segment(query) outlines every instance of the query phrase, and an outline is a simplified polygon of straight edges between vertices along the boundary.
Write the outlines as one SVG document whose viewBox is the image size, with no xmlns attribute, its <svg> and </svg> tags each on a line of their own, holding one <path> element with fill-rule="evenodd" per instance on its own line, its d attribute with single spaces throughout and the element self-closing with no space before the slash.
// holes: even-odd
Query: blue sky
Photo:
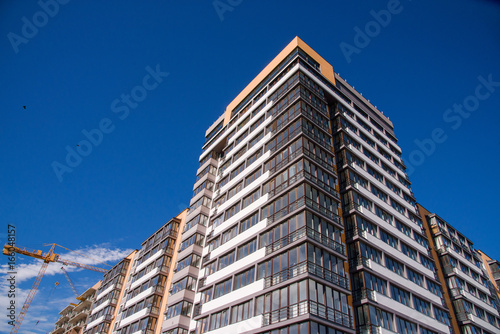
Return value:
<svg viewBox="0 0 500 334">
<path fill-rule="evenodd" d="M 271 59 L 297 35 L 331 63 L 336 71 L 391 119 L 405 158 L 417 162 L 410 176 L 417 200 L 431 211 L 437 213 L 466 235 L 491 257 L 500 258 L 498 239 L 500 229 L 496 208 L 500 183 L 498 173 L 500 142 L 499 120 L 500 86 L 479 89 L 484 99 L 473 99 L 482 80 L 500 82 L 500 7 L 496 1 L 449 0 L 342 2 L 312 1 L 234 1 L 217 12 L 213 1 L 73 1 L 48 8 L 52 15 L 39 14 L 42 8 L 38 2 L 3 1 L 0 5 L 0 98 L 0 241 L 5 242 L 8 224 L 16 225 L 17 245 L 40 249 L 44 243 L 55 242 L 72 249 L 93 249 L 92 254 L 105 254 L 111 249 L 116 258 L 135 248 L 161 225 L 188 206 L 206 129 L 222 114 L 226 106 Z M 26 332 L 41 333 L 51 330 L 58 312 L 73 296 L 57 265 L 45 276 L 23 327 Z M 78 290 L 82 292 L 100 277 L 98 273 L 69 270 Z M 53 166 L 66 164 L 67 148 L 89 153 L 57 176 Z M 427 142 L 435 129 L 442 129 L 446 141 L 427 145 L 427 154 L 414 141 Z M 106 131 L 91 147 L 77 146 L 85 139 L 84 130 L 94 133 L 100 127 Z M 389 7 L 393 12 L 388 23 L 376 29 L 374 14 Z M 471 111 L 467 117 L 446 110 L 467 102 Z M 36 272 L 32 270 L 18 286 L 23 294 L 30 287 Z M 141 98 L 137 104 L 121 102 L 132 93 Z M 364 41 L 356 39 L 357 31 L 371 29 Z M 31 260 L 18 258 L 18 266 L 35 266 Z M 347 44 L 358 49 L 349 55 L 342 50 Z M 51 295 L 55 280 L 61 283 Z M 155 81 L 150 72 L 160 73 Z M 19 309 L 24 298 L 17 299 Z"/>
</svg>

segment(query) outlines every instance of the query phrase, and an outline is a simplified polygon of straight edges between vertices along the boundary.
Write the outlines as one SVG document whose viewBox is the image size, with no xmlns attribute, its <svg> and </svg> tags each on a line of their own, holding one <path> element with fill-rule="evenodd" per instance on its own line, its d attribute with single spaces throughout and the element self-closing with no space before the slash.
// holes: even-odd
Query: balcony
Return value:
<svg viewBox="0 0 500 334">
<path fill-rule="evenodd" d="M 87 306 L 89 306 L 95 301 L 91 298 L 85 298 L 84 300 L 80 302 L 77 306 L 74 307 L 73 311 L 77 313 L 79 312 Z"/>
<path fill-rule="evenodd" d="M 276 146 L 270 149 L 271 154 L 273 154 L 291 141 L 300 133 L 302 133 L 303 129 L 304 128 L 301 127 L 297 128 L 293 131 L 289 133 L 287 137 L 277 144 L 276 145 Z"/>
<path fill-rule="evenodd" d="M 264 283 L 264 287 L 267 288 L 280 283 L 288 280 L 303 274 L 307 272 L 307 260 L 300 263 L 292 266 L 280 272 L 274 274 L 270 276 L 265 277 Z"/>
<path fill-rule="evenodd" d="M 437 235 L 439 233 L 443 233 L 447 234 L 447 232 L 442 229 L 439 225 L 433 224 L 431 226 L 431 230 L 433 235 Z"/>
<path fill-rule="evenodd" d="M 324 141 L 323 139 L 311 131 L 309 131 L 304 125 L 302 128 L 302 132 L 312 139 L 321 146 L 328 151 L 331 151 L 333 147 L 333 145 L 329 142 Z"/>
<path fill-rule="evenodd" d="M 306 206 L 316 212 L 328 218 L 340 226 L 343 226 L 339 216 L 327 208 L 324 207 L 319 205 L 318 203 L 314 202 L 308 198 L 306 198 L 305 201 Z"/>
<path fill-rule="evenodd" d="M 297 317 L 301 315 L 309 313 L 309 306 L 307 301 L 303 301 L 301 302 L 278 309 L 268 313 L 264 313 L 262 319 L 262 326 L 266 326 L 283 321 Z"/>
<path fill-rule="evenodd" d="M 457 320 L 461 322 L 470 321 L 474 321 L 474 316 L 472 314 L 463 312 L 457 312 L 456 314 Z"/>
<path fill-rule="evenodd" d="M 147 314 L 150 315 L 157 316 L 159 315 L 159 311 L 160 311 L 159 307 L 153 306 L 149 306 L 147 309 Z"/>
<path fill-rule="evenodd" d="M 346 231 L 346 238 L 348 239 L 352 239 L 356 237 L 356 236 L 360 237 L 364 239 L 367 239 L 367 232 L 366 230 L 355 227 L 355 228 L 347 230 Z"/>
<path fill-rule="evenodd" d="M 56 325 L 55 329 L 51 332 L 49 333 L 54 334 L 61 334 L 65 332 L 65 328 L 64 326 Z"/>
<path fill-rule="evenodd" d="M 302 154 L 305 150 L 304 151 L 303 147 L 301 147 L 295 151 L 291 153 L 279 163 L 277 164 L 273 167 L 269 169 L 270 173 L 270 177 L 271 176 L 283 167 L 285 166 L 291 161 Z"/>
<path fill-rule="evenodd" d="M 178 229 L 176 228 L 172 229 L 170 229 L 167 234 L 167 236 L 172 238 L 175 239 L 177 238 L 178 234 Z"/>
<path fill-rule="evenodd" d="M 165 292 L 165 287 L 160 285 L 159 285 L 155 287 L 154 287 L 152 292 L 155 293 L 159 294 L 163 294 L 164 290 Z"/>
<path fill-rule="evenodd" d="M 371 260 L 368 258 L 362 256 L 358 256 L 354 258 L 349 260 L 349 265 L 350 269 L 356 268 L 360 266 L 366 267 L 367 268 L 371 268 Z"/>
<path fill-rule="evenodd" d="M 449 275 L 454 274 L 452 273 L 457 273 L 457 268 L 449 266 L 450 265 L 445 265 L 444 264 L 443 269 L 444 274 Z"/>
<path fill-rule="evenodd" d="M 344 313 L 338 310 L 322 305 L 312 301 L 309 301 L 309 313 L 310 313 L 324 319 L 326 319 L 342 326 L 353 329 L 354 328 L 352 316 Z"/>
<path fill-rule="evenodd" d="M 312 275 L 323 279 L 340 287 L 345 289 L 349 289 L 349 283 L 347 275 L 343 276 L 326 269 L 310 261 L 304 261 L 302 262 L 275 274 L 265 277 L 264 283 L 264 287 L 267 288 L 273 286 L 301 275 L 307 273 Z"/>
<path fill-rule="evenodd" d="M 114 306 L 116 306 L 118 302 L 118 297 L 115 297 L 110 300 L 109 301 L 109 305 Z"/>
<path fill-rule="evenodd" d="M 69 318 L 68 314 L 64 314 L 66 315 L 62 315 L 56 322 L 56 324 L 65 322 L 69 320 Z"/>
<path fill-rule="evenodd" d="M 360 302 L 363 300 L 368 299 L 366 300 L 376 301 L 376 295 L 374 290 L 371 290 L 366 288 L 362 288 L 353 291 L 353 301 Z"/>
<path fill-rule="evenodd" d="M 349 282 L 347 274 L 344 276 L 341 275 L 326 269 L 312 262 L 308 261 L 307 266 L 308 272 L 313 275 L 323 279 L 340 287 L 347 289 L 349 289 Z"/>
<path fill-rule="evenodd" d="M 281 184 L 268 192 L 269 196 L 268 198 L 270 199 L 275 196 L 288 189 L 293 185 L 294 185 L 298 182 L 304 179 L 304 175 L 305 173 L 309 174 L 303 170 L 293 176 L 289 178 L 288 179 L 287 181 Z"/>
<path fill-rule="evenodd" d="M 299 110 L 293 114 L 288 114 L 286 118 L 282 118 L 281 121 L 278 126 L 269 132 L 267 132 L 272 134 L 272 136 L 273 136 L 278 132 L 281 130 L 290 123 L 291 120 L 293 120 L 303 113 L 299 112 L 301 111 Z"/>
<path fill-rule="evenodd" d="M 90 315 L 90 309 L 85 309 L 78 312 L 73 313 L 69 321 L 70 322 L 74 322 L 78 319 L 81 318 L 85 318 Z"/>
<path fill-rule="evenodd" d="M 359 326 L 357 332 L 357 333 L 362 334 L 382 334 L 382 327 L 369 324 L 367 325 Z"/>
<path fill-rule="evenodd" d="M 340 200 L 340 196 L 338 192 L 332 187 L 320 180 L 316 177 L 307 172 L 304 172 L 305 178 L 310 181 L 314 184 L 318 186 L 323 190 L 324 190 L 335 197 L 336 199 Z"/>
<path fill-rule="evenodd" d="M 274 108 L 269 111 L 273 114 L 269 114 L 273 117 L 278 115 L 285 109 L 299 99 L 300 95 L 300 91 L 296 91 L 293 95 L 288 96 L 288 98 L 286 102 L 280 102 L 280 104 L 277 104 L 278 106 L 274 112 L 273 111 Z M 290 86 L 285 90 L 278 96 L 277 96 L 273 102 L 277 102 L 280 98 L 284 96 L 292 90 L 296 85 L 296 83 L 299 81 L 295 81 L 293 85 Z"/>
<path fill-rule="evenodd" d="M 307 227 L 306 231 L 308 237 L 337 252 L 343 255 L 345 255 L 345 246 L 342 244 L 313 229 L 314 228 Z"/>
<path fill-rule="evenodd" d="M 159 271 L 161 274 L 168 275 L 170 270 L 170 266 L 161 265 L 159 268 Z"/>
<path fill-rule="evenodd" d="M 347 187 L 350 186 L 356 189 L 359 189 L 359 182 L 356 181 L 349 178 L 346 179 L 340 182 L 340 187 L 342 190 L 346 190 Z"/>
<path fill-rule="evenodd" d="M 348 204 L 343 206 L 343 214 L 347 214 L 351 211 L 353 211 L 353 210 L 358 212 L 363 213 L 363 207 L 360 205 L 356 203 L 351 202 Z"/>
<path fill-rule="evenodd" d="M 306 149 L 304 149 L 304 155 L 311 159 L 323 167 L 337 175 L 335 170 L 333 164 L 327 162 L 320 158 L 310 151 Z"/>
<path fill-rule="evenodd" d="M 286 157 L 279 163 L 273 167 L 269 169 L 270 175 L 271 176 L 275 174 L 278 171 L 296 158 L 303 154 L 311 160 L 313 161 L 334 174 L 337 175 L 332 165 L 328 163 L 303 147 L 301 147 Z M 338 192 L 334 189 L 327 185 L 326 191 L 331 192 L 334 196 L 339 197 Z M 312 180 L 312 175 L 309 174 L 305 176 L 308 180 Z M 324 186 L 315 181 L 312 181 L 320 186 Z M 269 195 L 273 196 L 274 194 Z"/>
<path fill-rule="evenodd" d="M 442 255 L 446 253 L 450 252 L 450 247 L 448 246 L 442 246 L 436 249 L 436 250 L 438 254 Z"/>
<path fill-rule="evenodd" d="M 266 250 L 265 251 L 266 255 L 268 255 L 304 237 L 305 237 L 306 233 L 305 229 L 306 227 L 305 226 L 293 232 L 292 232 L 285 236 L 266 246 Z"/>
<path fill-rule="evenodd" d="M 210 261 L 210 254 L 212 253 L 209 253 L 203 257 L 202 260 L 202 266 L 203 266 L 208 262 Z"/>
<path fill-rule="evenodd" d="M 451 296 L 454 297 L 465 296 L 465 291 L 463 289 L 459 288 L 451 288 L 450 291 Z"/>
<path fill-rule="evenodd" d="M 70 324 L 70 326 L 68 326 L 68 330 L 74 331 L 78 333 L 80 331 L 78 330 L 82 328 L 86 325 L 86 321 L 84 320 L 78 321 L 80 322 Z"/>
<path fill-rule="evenodd" d="M 305 118 L 307 118 L 312 121 L 318 126 L 324 130 L 328 132 L 330 129 L 324 125 L 316 119 L 315 119 L 313 114 L 312 111 L 301 109 L 301 113 L 307 117 Z M 324 115 L 322 116 L 328 117 L 322 112 L 318 112 L 318 113 Z M 315 108 L 315 110 L 317 110 L 318 111 L 320 109 Z"/>
<path fill-rule="evenodd" d="M 266 246 L 266 255 L 270 254 L 306 236 L 311 239 L 318 242 L 327 247 L 345 256 L 345 246 L 342 244 L 328 237 L 309 227 L 304 226 L 299 229 L 295 231 L 290 233 L 282 238 Z"/>
<path fill-rule="evenodd" d="M 102 321 L 107 322 L 111 322 L 113 317 L 111 314 L 107 314 L 103 317 Z"/>
<path fill-rule="evenodd" d="M 282 218 L 292 212 L 304 206 L 305 206 L 306 199 L 305 196 L 302 197 L 289 204 L 280 210 L 275 213 L 268 216 L 267 219 L 267 224 L 268 226 Z"/>
</svg>

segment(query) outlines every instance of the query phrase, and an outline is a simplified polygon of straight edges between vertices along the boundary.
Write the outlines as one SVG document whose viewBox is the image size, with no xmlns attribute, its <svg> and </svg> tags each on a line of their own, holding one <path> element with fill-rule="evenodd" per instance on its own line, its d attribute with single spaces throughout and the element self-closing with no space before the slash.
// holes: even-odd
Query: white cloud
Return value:
<svg viewBox="0 0 500 334">
<path fill-rule="evenodd" d="M 96 245 L 88 246 L 82 249 L 75 250 L 78 254 L 74 252 L 59 253 L 61 258 L 63 259 L 72 261 L 88 265 L 92 265 L 107 269 L 112 267 L 103 265 L 101 262 L 107 263 L 111 265 L 111 266 L 128 255 L 134 250 L 128 249 L 123 250 L 117 248 L 113 249 L 106 247 L 109 245 L 105 244 L 103 245 Z"/>
</svg>

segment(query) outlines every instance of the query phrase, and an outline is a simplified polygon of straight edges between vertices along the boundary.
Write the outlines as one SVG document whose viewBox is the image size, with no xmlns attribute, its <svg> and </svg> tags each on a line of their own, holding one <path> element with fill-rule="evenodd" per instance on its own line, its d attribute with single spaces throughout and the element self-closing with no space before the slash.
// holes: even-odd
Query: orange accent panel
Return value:
<svg viewBox="0 0 500 334">
<path fill-rule="evenodd" d="M 492 259 L 480 250 L 478 250 L 478 251 L 481 256 L 482 260 L 492 284 L 493 284 L 495 291 L 499 299 L 500 299 L 500 287 L 498 287 L 494 278 L 490 267 L 488 263 L 488 261 L 491 261 Z"/>
</svg>

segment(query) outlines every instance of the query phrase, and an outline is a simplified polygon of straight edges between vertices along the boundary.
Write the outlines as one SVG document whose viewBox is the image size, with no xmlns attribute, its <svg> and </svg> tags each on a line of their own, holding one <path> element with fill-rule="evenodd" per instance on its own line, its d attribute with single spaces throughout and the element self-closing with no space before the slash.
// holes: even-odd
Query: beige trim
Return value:
<svg viewBox="0 0 500 334">
<path fill-rule="evenodd" d="M 121 287 L 120 292 L 113 316 L 113 317 L 108 330 L 108 334 L 112 333 L 113 332 L 113 328 L 116 322 L 116 319 L 120 309 L 119 305 L 121 304 L 126 289 L 126 285 L 132 268 L 134 259 L 138 252 L 138 250 L 134 250 L 133 252 L 128 255 L 125 259 L 129 259 L 129 263 L 122 285 L 122 289 Z"/>
<path fill-rule="evenodd" d="M 154 333 L 156 334 L 160 334 L 162 331 L 164 317 L 164 313 L 166 310 L 166 308 L 174 272 L 175 265 L 177 261 L 178 250 L 180 245 L 183 233 L 184 226 L 186 222 L 186 217 L 189 211 L 188 208 L 184 210 L 177 216 L 174 218 L 180 219 L 176 241 L 174 245 L 174 252 L 171 261 L 169 273 L 168 273 L 164 291 L 162 298 L 162 302 L 160 306 L 160 310 Z"/>
</svg>

